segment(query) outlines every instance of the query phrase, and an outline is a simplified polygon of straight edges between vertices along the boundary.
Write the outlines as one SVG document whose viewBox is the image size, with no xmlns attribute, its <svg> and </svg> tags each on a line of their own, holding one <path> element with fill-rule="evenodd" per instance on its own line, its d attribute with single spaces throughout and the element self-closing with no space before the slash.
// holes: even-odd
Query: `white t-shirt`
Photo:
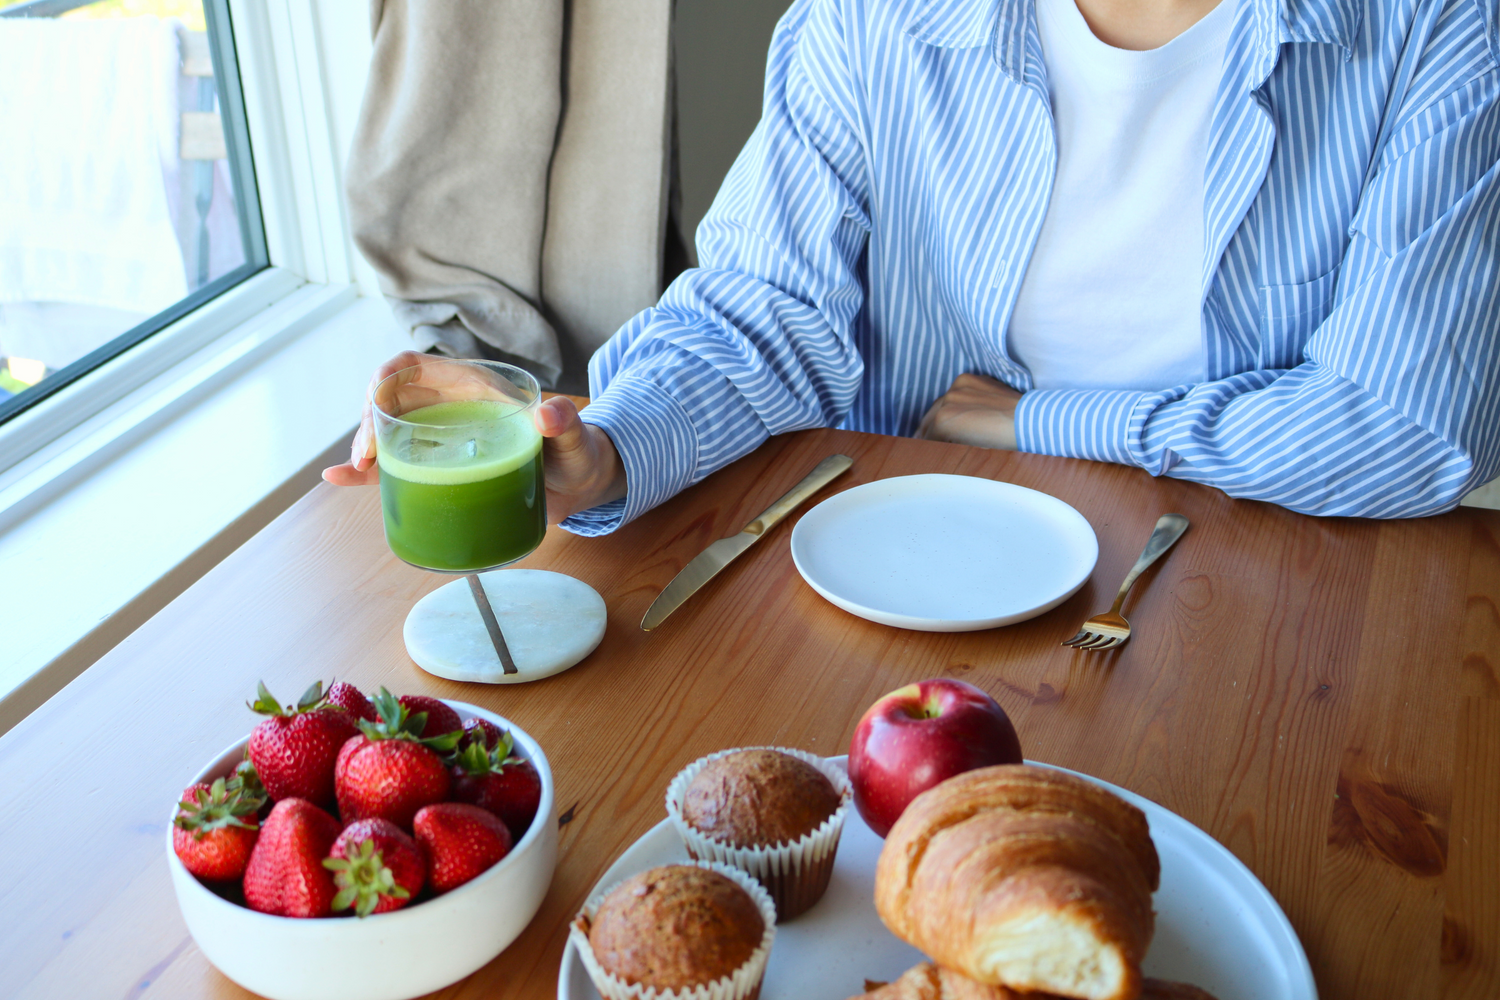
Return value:
<svg viewBox="0 0 1500 1000">
<path fill-rule="evenodd" d="M 1009 325 L 1007 346 L 1011 355 L 1032 373 L 1035 389 L 1104 388 L 1154 390 L 1205 379 L 1201 288 L 1204 246 L 1203 197 L 1209 125 L 1236 0 L 1222 0 L 1212 12 L 1163 47 L 1146 51 L 1117 50 L 1096 38 L 1072 0 L 1037 0 L 1037 14 L 1056 128 L 1058 163 L 1048 210 Z"/>
</svg>

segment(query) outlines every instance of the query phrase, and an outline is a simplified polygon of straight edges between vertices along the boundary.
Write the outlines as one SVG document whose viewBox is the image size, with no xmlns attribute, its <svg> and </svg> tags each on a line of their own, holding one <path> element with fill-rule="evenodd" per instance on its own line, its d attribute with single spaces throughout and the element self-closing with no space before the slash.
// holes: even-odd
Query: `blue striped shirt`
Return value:
<svg viewBox="0 0 1500 1000">
<path fill-rule="evenodd" d="M 1015 422 L 1021 450 L 1128 464 L 1313 514 L 1400 517 L 1440 513 L 1496 473 L 1500 459 L 1500 17 L 1495 0 L 1227 0 L 1238 5 L 1210 124 L 1201 279 L 1208 381 L 1159 391 L 1037 390 L 1005 347 L 1008 320 L 1047 206 L 1057 158 L 1044 64 L 1031 0 L 797 0 L 778 25 L 770 50 L 762 118 L 696 234 L 701 261 L 598 351 L 589 366 L 593 401 L 584 418 L 608 431 L 627 467 L 628 497 L 571 517 L 564 526 L 587 535 L 611 530 L 780 433 L 818 426 L 907 435 L 961 372 L 985 373 L 1024 391 Z"/>
</svg>

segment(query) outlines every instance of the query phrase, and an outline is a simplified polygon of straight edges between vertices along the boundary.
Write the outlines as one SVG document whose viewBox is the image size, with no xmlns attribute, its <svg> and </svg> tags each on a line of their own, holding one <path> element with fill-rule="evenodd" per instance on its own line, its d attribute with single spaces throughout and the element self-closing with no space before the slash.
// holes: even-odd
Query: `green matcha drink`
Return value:
<svg viewBox="0 0 1500 1000">
<path fill-rule="evenodd" d="M 546 526 L 545 495 L 540 435 L 533 426 L 532 407 L 491 400 L 463 400 L 436 404 L 405 412 L 378 436 L 377 447 L 386 536 L 392 552 L 410 564 L 442 572 L 471 572 L 501 566 L 527 556 L 541 542 Z"/>
</svg>

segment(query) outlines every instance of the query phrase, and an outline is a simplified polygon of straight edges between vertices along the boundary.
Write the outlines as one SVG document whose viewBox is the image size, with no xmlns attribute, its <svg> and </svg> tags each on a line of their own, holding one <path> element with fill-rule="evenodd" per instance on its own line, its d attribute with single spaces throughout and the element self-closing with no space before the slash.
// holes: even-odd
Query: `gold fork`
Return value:
<svg viewBox="0 0 1500 1000">
<path fill-rule="evenodd" d="M 1110 611 L 1093 616 L 1085 621 L 1076 635 L 1061 644 L 1080 649 L 1097 650 L 1110 649 L 1121 645 L 1130 638 L 1131 627 L 1127 620 L 1120 614 L 1126 595 L 1141 574 L 1172 547 L 1189 527 L 1188 518 L 1172 512 L 1161 517 L 1141 554 L 1125 578 Z"/>
</svg>

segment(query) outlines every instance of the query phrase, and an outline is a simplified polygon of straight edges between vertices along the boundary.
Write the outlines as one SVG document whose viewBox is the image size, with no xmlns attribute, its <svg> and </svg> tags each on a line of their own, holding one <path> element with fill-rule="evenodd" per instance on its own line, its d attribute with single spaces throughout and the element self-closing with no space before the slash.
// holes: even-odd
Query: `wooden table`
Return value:
<svg viewBox="0 0 1500 1000">
<path fill-rule="evenodd" d="M 609 604 L 609 631 L 593 657 L 557 678 L 514 688 L 449 683 L 418 672 L 404 653 L 400 627 L 411 603 L 444 580 L 399 563 L 383 545 L 376 491 L 319 487 L 4 738 L 0 754 L 0 995 L 43 998 L 244 996 L 196 950 L 177 912 L 162 850 L 167 812 L 191 774 L 254 724 L 244 704 L 260 677 L 285 700 L 319 677 L 474 701 L 514 719 L 547 747 L 564 812 L 560 865 L 543 909 L 523 936 L 493 963 L 442 996 L 551 998 L 568 920 L 609 862 L 661 817 L 663 787 L 680 766 L 713 749 L 766 742 L 840 754 L 862 710 L 880 694 L 917 678 L 955 675 L 989 690 L 1014 718 L 1028 756 L 1091 773 L 1149 796 L 1208 831 L 1253 869 L 1290 915 L 1328 1000 L 1496 998 L 1500 982 L 1500 513 L 1470 509 L 1407 523 L 1316 519 L 1122 467 L 832 431 L 784 436 L 608 538 L 580 539 L 555 530 L 526 565 L 569 572 L 596 587 Z M 636 626 L 649 601 L 694 553 L 744 524 L 828 453 L 853 455 L 855 469 L 831 489 L 914 472 L 952 472 L 1005 480 L 1053 493 L 1077 507 L 1097 529 L 1102 549 L 1094 580 L 1063 606 L 1030 622 L 990 632 L 934 635 L 879 626 L 837 611 L 802 583 L 790 561 L 788 522 L 649 635 Z M 1109 600 L 1159 513 L 1182 511 L 1195 525 L 1126 606 L 1137 637 L 1113 654 L 1078 653 L 1057 644 Z"/>
</svg>

